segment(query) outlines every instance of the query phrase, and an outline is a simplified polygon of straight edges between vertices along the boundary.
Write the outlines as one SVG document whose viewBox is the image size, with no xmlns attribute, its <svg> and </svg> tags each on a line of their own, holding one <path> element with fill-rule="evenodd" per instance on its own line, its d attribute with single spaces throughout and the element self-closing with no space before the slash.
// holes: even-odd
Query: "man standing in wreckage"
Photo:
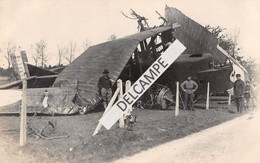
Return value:
<svg viewBox="0 0 260 163">
<path fill-rule="evenodd" d="M 99 94 L 101 97 L 103 101 L 103 105 L 105 109 L 106 108 L 112 97 L 112 84 L 113 80 L 108 76 L 109 72 L 106 68 L 103 72 L 103 76 L 99 78 L 98 85 L 98 90 Z"/>
<path fill-rule="evenodd" d="M 244 82 L 241 80 L 241 76 L 240 74 L 236 74 L 236 76 L 237 80 L 235 81 L 233 91 L 234 89 L 234 96 L 237 108 L 237 112 L 242 113 L 242 105 L 244 92 L 245 86 Z"/>
<path fill-rule="evenodd" d="M 184 108 L 187 109 L 188 104 L 190 104 L 190 110 L 194 111 L 194 104 L 193 100 L 194 96 L 194 92 L 198 89 L 198 85 L 195 81 L 191 80 L 191 77 L 188 77 L 187 80 L 184 81 L 181 85 L 182 90 L 184 91 L 185 95 L 184 106 L 185 104 Z"/>
</svg>

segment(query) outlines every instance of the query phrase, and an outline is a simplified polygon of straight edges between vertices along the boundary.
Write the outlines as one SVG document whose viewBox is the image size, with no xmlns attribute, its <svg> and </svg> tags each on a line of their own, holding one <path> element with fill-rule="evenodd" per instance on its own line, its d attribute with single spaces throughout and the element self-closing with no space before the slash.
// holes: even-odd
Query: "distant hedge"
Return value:
<svg viewBox="0 0 260 163">
<path fill-rule="evenodd" d="M 12 67 L 10 68 L 5 69 L 1 67 L 0 68 L 0 76 L 10 77 L 13 73 L 13 68 Z"/>
</svg>

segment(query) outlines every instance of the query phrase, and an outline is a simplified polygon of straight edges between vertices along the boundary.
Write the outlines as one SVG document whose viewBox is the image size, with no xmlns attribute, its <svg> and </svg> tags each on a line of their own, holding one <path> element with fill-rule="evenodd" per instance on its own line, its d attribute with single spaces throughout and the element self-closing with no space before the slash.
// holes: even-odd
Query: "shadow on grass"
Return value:
<svg viewBox="0 0 260 163">
<path fill-rule="evenodd" d="M 233 114 L 237 113 L 236 112 L 232 110 L 228 110 L 229 113 Z"/>
</svg>

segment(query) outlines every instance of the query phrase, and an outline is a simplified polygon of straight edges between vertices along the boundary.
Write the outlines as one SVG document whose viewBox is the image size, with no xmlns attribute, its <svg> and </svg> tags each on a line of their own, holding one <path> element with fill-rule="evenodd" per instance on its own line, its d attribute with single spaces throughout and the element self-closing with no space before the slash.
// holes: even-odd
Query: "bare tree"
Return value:
<svg viewBox="0 0 260 163">
<path fill-rule="evenodd" d="M 239 31 L 235 31 L 233 35 L 229 34 L 223 34 L 223 33 L 226 29 L 219 26 L 215 27 L 212 27 L 208 25 L 206 27 L 213 35 L 217 37 L 219 45 L 225 50 L 229 53 L 228 54 L 238 61 L 241 65 L 243 65 L 246 70 L 248 71 L 250 79 L 254 78 L 255 73 L 256 69 L 256 60 L 250 57 L 251 58 L 246 59 L 242 56 L 239 55 L 241 48 L 238 46 L 237 41 L 240 33 Z"/>
<path fill-rule="evenodd" d="M 69 44 L 69 47 L 68 47 L 66 55 L 63 57 L 68 61 L 69 65 L 75 58 L 75 55 L 77 46 L 76 43 L 75 43 L 71 41 Z"/>
<path fill-rule="evenodd" d="M 132 17 L 128 16 L 122 12 L 121 12 L 126 18 L 134 20 L 137 20 L 138 24 L 138 27 L 137 27 L 139 31 L 143 31 L 149 29 L 150 29 L 148 24 L 147 21 L 148 19 L 143 16 L 141 16 L 138 14 L 132 9 L 130 9 L 130 12 L 132 13 L 130 13 Z"/>
<path fill-rule="evenodd" d="M 40 41 L 36 43 L 36 52 L 37 54 L 36 59 L 38 56 L 38 60 L 39 59 L 41 63 L 41 67 L 44 67 L 47 62 L 47 55 L 45 53 L 46 44 L 44 40 L 40 40 Z"/>
<path fill-rule="evenodd" d="M 10 56 L 13 52 L 14 54 L 17 48 L 16 47 L 10 39 L 4 47 L 2 51 L 1 49 L 1 52 L 3 56 L 6 60 L 8 64 L 8 70 L 11 66 L 11 58 Z"/>
<path fill-rule="evenodd" d="M 254 76 L 258 74 L 255 72 L 260 72 L 256 70 L 257 66 L 256 59 L 249 57 L 249 58 L 245 60 L 241 60 L 241 61 L 240 63 L 245 67 L 249 74 L 249 78 L 252 79 L 256 77 Z"/>
<path fill-rule="evenodd" d="M 58 53 L 58 66 L 61 66 L 62 62 L 63 59 L 67 52 L 67 50 L 64 46 L 60 45 L 57 45 Z"/>
<path fill-rule="evenodd" d="M 40 58 L 36 53 L 33 53 L 32 55 L 33 61 L 34 59 L 35 66 L 38 66 L 38 62 Z"/>
<path fill-rule="evenodd" d="M 83 52 L 87 50 L 91 44 L 91 42 L 87 39 L 83 42 L 82 46 L 83 48 Z"/>
<path fill-rule="evenodd" d="M 35 49 L 34 45 L 31 44 L 31 55 L 33 59 L 35 66 L 38 66 L 38 63 L 40 58 L 39 54 L 35 52 L 36 48 Z"/>
<path fill-rule="evenodd" d="M 227 51 L 229 55 L 230 55 L 234 58 L 240 61 L 242 58 L 242 57 L 238 55 L 241 48 L 239 46 L 238 48 L 237 39 L 239 35 L 239 31 L 234 34 L 233 36 L 226 34 L 224 34 L 224 32 L 226 29 L 219 26 L 215 27 L 210 27 L 212 26 L 208 25 L 204 27 L 214 35 L 218 39 L 218 43 L 223 49 Z"/>
<path fill-rule="evenodd" d="M 236 31 L 231 37 L 232 43 L 233 41 L 232 54 L 233 56 L 237 56 L 238 58 L 238 54 L 241 48 L 239 47 L 238 46 L 238 39 L 240 32 L 241 31 Z"/>
<path fill-rule="evenodd" d="M 114 34 L 113 34 L 108 37 L 108 41 L 112 41 L 117 39 L 117 36 Z"/>
<path fill-rule="evenodd" d="M 167 22 L 167 21 L 165 17 L 161 16 L 161 15 L 158 11 L 154 11 L 159 15 L 159 19 L 163 20 L 163 23 L 159 26 L 163 26 L 168 23 Z"/>
</svg>

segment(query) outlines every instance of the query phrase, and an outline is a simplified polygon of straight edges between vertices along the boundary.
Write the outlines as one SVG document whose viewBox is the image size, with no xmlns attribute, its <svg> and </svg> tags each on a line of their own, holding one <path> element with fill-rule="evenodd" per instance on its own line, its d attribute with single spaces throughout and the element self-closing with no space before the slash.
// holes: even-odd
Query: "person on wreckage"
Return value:
<svg viewBox="0 0 260 163">
<path fill-rule="evenodd" d="M 112 85 L 114 81 L 108 76 L 109 72 L 106 68 L 103 72 L 103 76 L 99 78 L 98 85 L 97 84 L 98 88 L 98 92 L 102 99 L 104 108 L 106 108 L 112 97 Z"/>
</svg>

